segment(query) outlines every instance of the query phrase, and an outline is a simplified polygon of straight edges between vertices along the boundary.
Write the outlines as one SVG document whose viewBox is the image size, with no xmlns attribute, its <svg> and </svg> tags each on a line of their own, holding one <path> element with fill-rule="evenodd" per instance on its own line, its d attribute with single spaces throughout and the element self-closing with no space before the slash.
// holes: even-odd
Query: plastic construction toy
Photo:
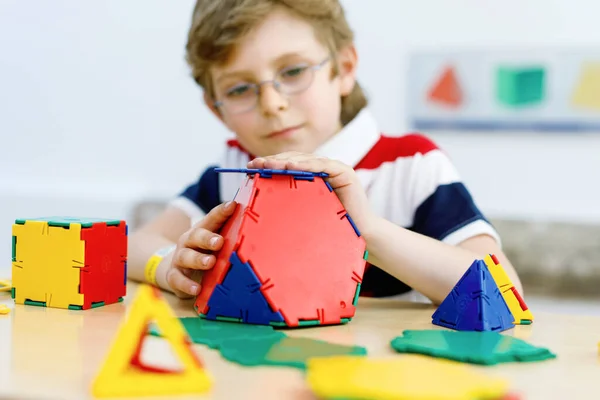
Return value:
<svg viewBox="0 0 600 400">
<path fill-rule="evenodd" d="M 92 393 L 94 397 L 120 397 L 176 395 L 181 394 L 204 394 L 212 388 L 213 381 L 191 347 L 191 341 L 185 329 L 157 288 L 147 285 L 141 285 L 138 290 L 128 313 L 124 319 L 114 339 L 108 354 L 98 374 L 92 384 Z M 154 323 L 180 362 L 181 370 L 172 370 L 144 364 L 141 359 L 143 342 L 146 338 L 150 322 Z"/>
<path fill-rule="evenodd" d="M 490 331 L 481 332 L 471 331 L 455 331 L 433 329 L 429 330 L 405 330 L 402 335 L 395 338 L 390 342 L 392 348 L 399 353 L 418 353 L 430 356 L 454 360 L 459 362 L 483 365 L 495 365 L 500 363 L 519 362 L 533 362 L 556 358 L 556 355 L 546 348 L 535 346 L 521 339 L 508 335 Z"/>
<path fill-rule="evenodd" d="M 307 361 L 306 383 L 318 399 L 327 399 L 418 400 L 447 400 L 500 399 L 509 394 L 510 384 L 506 379 L 486 375 L 470 366 L 447 360 L 431 358 L 419 355 L 405 355 L 400 358 L 385 358 L 350 356 L 317 357 Z"/>
<path fill-rule="evenodd" d="M 503 331 L 513 327 L 514 318 L 498 286 L 483 260 L 475 260 L 453 289 L 440 305 L 432 316 L 432 323 L 441 326 L 457 330 L 472 331 Z"/>
<path fill-rule="evenodd" d="M 495 282 L 499 288 L 514 318 L 513 323 L 517 325 L 528 325 L 532 323 L 534 318 L 531 312 L 528 308 L 525 302 L 515 287 L 496 257 L 493 255 L 488 255 L 483 259 L 490 272 Z"/>
<path fill-rule="evenodd" d="M 215 266 L 204 274 L 202 287 L 194 305 L 198 314 L 208 319 L 284 327 L 297 327 L 311 325 L 328 325 L 346 323 L 354 316 L 367 257 L 366 243 L 350 217 L 326 180 L 326 174 L 301 171 L 257 169 L 217 169 L 217 172 L 245 173 L 246 177 L 235 197 L 238 207 L 220 232 L 225 239 L 224 247 L 218 252 Z"/>
<path fill-rule="evenodd" d="M 83 310 L 119 302 L 126 295 L 127 226 L 125 222 L 120 220 L 85 219 L 62 217 L 33 219 L 17 219 L 12 228 L 12 298 L 19 304 L 79 310 Z"/>
</svg>

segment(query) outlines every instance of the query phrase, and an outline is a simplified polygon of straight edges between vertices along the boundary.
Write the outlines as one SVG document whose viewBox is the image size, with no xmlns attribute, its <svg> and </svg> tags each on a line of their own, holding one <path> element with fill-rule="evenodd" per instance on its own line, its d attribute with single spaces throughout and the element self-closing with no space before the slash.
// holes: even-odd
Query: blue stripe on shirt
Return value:
<svg viewBox="0 0 600 400">
<path fill-rule="evenodd" d="M 413 224 L 409 229 L 418 233 L 440 240 L 468 224 L 477 220 L 487 220 L 475 204 L 471 195 L 463 183 L 457 182 L 449 184 L 441 185 L 416 209 Z"/>
<path fill-rule="evenodd" d="M 209 166 L 202 174 L 198 182 L 187 187 L 180 195 L 190 200 L 202 209 L 203 213 L 207 213 L 222 202 L 220 196 L 219 174 L 214 170 L 219 166 Z"/>
</svg>

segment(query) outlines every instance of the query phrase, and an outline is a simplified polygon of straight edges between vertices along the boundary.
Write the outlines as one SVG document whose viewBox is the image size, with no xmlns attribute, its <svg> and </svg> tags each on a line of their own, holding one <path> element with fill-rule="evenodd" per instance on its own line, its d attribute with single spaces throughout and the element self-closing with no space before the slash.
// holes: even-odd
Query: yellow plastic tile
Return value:
<svg viewBox="0 0 600 400">
<path fill-rule="evenodd" d="M 500 263 L 496 264 L 490 255 L 488 255 L 483 259 L 494 280 L 501 292 L 506 303 L 514 318 L 513 324 L 520 324 L 533 322 L 534 316 L 525 304 L 525 309 L 522 308 L 521 303 L 514 292 L 518 293 L 508 275 Z"/>
<path fill-rule="evenodd" d="M 382 358 L 378 359 L 353 356 L 342 356 L 312 359 L 308 361 L 306 378 L 309 385 L 316 396 L 322 398 L 370 399 L 375 400 L 452 400 L 497 399 L 508 393 L 509 386 L 507 381 L 490 377 L 476 372 L 465 365 L 457 362 L 432 358 L 418 355 L 409 355 L 395 358 Z"/>
<path fill-rule="evenodd" d="M 11 280 L 7 279 L 0 279 L 0 292 L 10 292 L 12 288 L 12 284 Z"/>
<path fill-rule="evenodd" d="M 96 397 L 139 396 L 153 396 L 204 393 L 212 388 L 212 380 L 191 347 L 189 337 L 182 324 L 162 297 L 159 290 L 148 285 L 141 285 L 129 311 L 116 336 L 106 359 L 92 386 L 92 393 Z M 183 371 L 155 371 L 144 368 L 138 364 L 140 343 L 147 335 L 149 322 L 154 323 L 164 339 L 168 341 L 175 355 L 182 365 Z"/>
<path fill-rule="evenodd" d="M 15 289 L 15 303 L 24 304 L 26 300 L 46 303 L 46 307 L 67 308 L 71 305 L 83 305 L 84 295 L 79 293 L 80 270 L 84 265 L 85 245 L 81 238 L 81 224 L 74 224 L 68 229 L 60 227 L 50 227 L 46 221 L 26 221 L 24 225 L 14 224 L 11 232 L 16 238 L 17 242 L 15 259 L 12 264 L 12 284 Z"/>
</svg>

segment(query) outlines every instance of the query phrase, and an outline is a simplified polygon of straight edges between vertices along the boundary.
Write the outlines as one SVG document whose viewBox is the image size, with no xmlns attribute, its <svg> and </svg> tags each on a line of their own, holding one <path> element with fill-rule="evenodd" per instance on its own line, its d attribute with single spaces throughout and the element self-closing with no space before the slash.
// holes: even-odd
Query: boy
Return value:
<svg viewBox="0 0 600 400">
<path fill-rule="evenodd" d="M 357 56 L 353 43 L 353 36 L 338 0 L 197 0 L 187 46 L 188 61 L 196 81 L 203 88 L 206 105 L 237 137 L 229 143 L 225 156 L 219 167 L 296 169 L 328 173 L 330 183 L 367 242 L 369 257 L 361 292 L 363 296 L 389 296 L 416 291 L 439 305 L 473 261 L 490 253 L 496 254 L 520 293 L 522 288 L 515 271 L 500 249 L 498 234 L 477 208 L 447 156 L 424 136 L 416 134 L 394 137 L 381 134 L 367 107 L 367 101 L 356 79 Z M 245 176 L 241 174 L 217 174 L 211 166 L 201 174 L 198 182 L 188 187 L 158 218 L 130 236 L 129 273 L 131 278 L 151 282 L 182 297 L 195 296 L 199 291 L 202 272 L 215 264 L 214 252 L 223 246 L 223 238 L 216 233 L 236 208 L 230 201 Z"/>
</svg>

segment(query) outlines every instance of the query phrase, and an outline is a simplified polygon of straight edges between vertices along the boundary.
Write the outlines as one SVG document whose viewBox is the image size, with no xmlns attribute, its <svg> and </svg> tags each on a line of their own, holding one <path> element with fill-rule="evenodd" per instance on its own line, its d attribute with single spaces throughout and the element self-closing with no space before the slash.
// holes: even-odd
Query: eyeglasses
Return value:
<svg viewBox="0 0 600 400">
<path fill-rule="evenodd" d="M 258 83 L 247 83 L 239 84 L 225 91 L 223 95 L 223 99 L 214 103 L 214 107 L 221 107 L 231 114 L 240 114 L 250 111 L 257 106 L 261 87 L 268 83 L 272 83 L 274 87 L 280 94 L 291 95 L 300 93 L 307 89 L 313 82 L 315 72 L 324 66 L 331 59 L 328 57 L 316 65 L 302 63 L 287 67 L 277 73 L 276 79 L 263 81 Z"/>
</svg>

